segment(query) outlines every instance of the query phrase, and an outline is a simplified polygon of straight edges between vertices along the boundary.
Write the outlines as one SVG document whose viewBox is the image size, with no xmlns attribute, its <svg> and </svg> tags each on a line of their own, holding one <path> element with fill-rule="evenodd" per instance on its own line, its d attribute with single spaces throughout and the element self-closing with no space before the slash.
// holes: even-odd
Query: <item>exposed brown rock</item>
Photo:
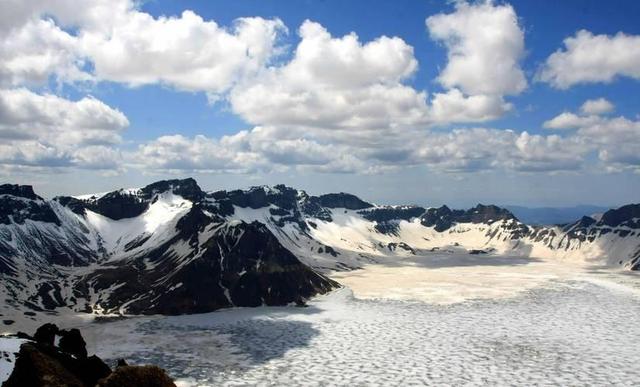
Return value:
<svg viewBox="0 0 640 387">
<path fill-rule="evenodd" d="M 12 373 L 2 386 L 5 387 L 20 387 L 31 386 L 56 387 L 60 386 L 75 387 L 85 387 L 84 383 L 61 363 L 59 359 L 44 351 L 34 343 L 25 343 L 21 347 L 16 360 L 16 364 Z"/>
<path fill-rule="evenodd" d="M 98 384 L 99 387 L 127 387 L 131 386 L 144 387 L 177 387 L 172 380 L 163 369 L 156 366 L 120 366 L 106 378 L 99 381 Z"/>
</svg>

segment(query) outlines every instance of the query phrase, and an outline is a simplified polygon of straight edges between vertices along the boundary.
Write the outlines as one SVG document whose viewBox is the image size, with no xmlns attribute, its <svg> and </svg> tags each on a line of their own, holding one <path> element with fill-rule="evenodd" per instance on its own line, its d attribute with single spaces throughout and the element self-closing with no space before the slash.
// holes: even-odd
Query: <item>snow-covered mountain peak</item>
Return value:
<svg viewBox="0 0 640 387">
<path fill-rule="evenodd" d="M 585 217 L 565 226 L 530 226 L 521 222 L 508 210 L 492 205 L 479 204 L 469 209 L 407 205 L 375 205 L 349 193 L 333 193 L 315 196 L 285 185 L 263 186 L 240 190 L 204 192 L 193 179 L 159 181 L 138 189 L 118 190 L 99 195 L 63 196 L 45 200 L 36 195 L 30 186 L 0 185 L 0 278 L 4 287 L 0 289 L 16 305 L 26 305 L 35 310 L 65 307 L 98 313 L 182 313 L 204 311 L 235 305 L 287 304 L 338 286 L 320 273 L 332 270 L 351 270 L 370 263 L 410 258 L 428 259 L 429 254 L 446 254 L 451 251 L 479 254 L 504 254 L 577 261 L 635 269 L 640 268 L 640 205 L 634 204 L 605 212 L 600 219 Z"/>
</svg>

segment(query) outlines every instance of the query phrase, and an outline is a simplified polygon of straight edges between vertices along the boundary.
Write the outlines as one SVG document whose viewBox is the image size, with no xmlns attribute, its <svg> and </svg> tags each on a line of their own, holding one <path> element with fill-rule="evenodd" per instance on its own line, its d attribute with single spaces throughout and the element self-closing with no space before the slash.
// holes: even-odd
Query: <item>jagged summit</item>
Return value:
<svg viewBox="0 0 640 387">
<path fill-rule="evenodd" d="M 121 189 L 98 195 L 83 195 L 78 197 L 60 196 L 54 199 L 64 206 L 68 207 L 77 214 L 83 215 L 87 209 L 115 220 L 131 218 L 138 216 L 147 210 L 154 199 L 160 194 L 169 192 L 182 197 L 193 202 L 198 202 L 206 196 L 193 178 L 188 178 L 187 179 L 162 180 L 148 185 L 139 189 Z"/>
<path fill-rule="evenodd" d="M 296 303 L 339 286 L 322 273 L 333 270 L 351 270 L 382 259 L 391 260 L 432 251 L 479 251 L 550 258 L 586 260 L 633 269 L 640 268 L 640 205 L 633 204 L 608 211 L 598 220 L 586 216 L 569 225 L 548 227 L 525 225 L 506 209 L 492 205 L 479 204 L 470 209 L 428 208 L 412 205 L 375 205 L 349 193 L 332 193 L 315 196 L 285 185 L 260 186 L 242 190 L 203 191 L 193 178 L 157 181 L 144 187 L 76 197 L 62 196 L 47 201 L 36 195 L 31 186 L 0 185 L 0 296 L 7 300 L 6 307 L 45 311 L 61 308 L 94 313 L 174 314 L 203 312 L 232 306 L 278 305 Z"/>
<path fill-rule="evenodd" d="M 352 210 L 359 210 L 367 208 L 373 207 L 373 205 L 369 203 L 362 200 L 356 196 L 351 194 L 341 192 L 339 193 L 332 193 L 321 195 L 318 197 L 320 205 L 330 208 L 344 208 Z"/>
<path fill-rule="evenodd" d="M 2 184 L 0 187 L 0 195 L 9 195 L 17 197 L 20 197 L 32 200 L 43 200 L 40 196 L 36 195 L 31 185 L 6 184 Z"/>
<path fill-rule="evenodd" d="M 618 208 L 609 210 L 604 213 L 597 224 L 612 227 L 626 226 L 632 228 L 640 228 L 640 204 L 630 204 Z"/>
</svg>

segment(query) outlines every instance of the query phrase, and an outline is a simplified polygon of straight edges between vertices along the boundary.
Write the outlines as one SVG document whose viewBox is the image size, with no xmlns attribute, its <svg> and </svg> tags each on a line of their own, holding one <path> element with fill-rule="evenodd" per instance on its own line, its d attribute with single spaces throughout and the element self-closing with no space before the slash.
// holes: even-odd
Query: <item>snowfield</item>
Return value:
<svg viewBox="0 0 640 387">
<path fill-rule="evenodd" d="M 381 385 L 636 385 L 640 374 L 640 324 L 640 277 L 636 274 L 569 266 L 534 260 L 515 261 L 499 256 L 458 255 L 453 259 L 427 265 L 407 260 L 393 265 L 372 265 L 356 271 L 341 273 L 334 277 L 349 287 L 311 301 L 308 308 L 282 307 L 243 308 L 198 315 L 137 318 L 83 327 L 90 351 L 108 359 L 126 358 L 136 363 L 155 363 L 165 368 L 184 386 L 302 385 L 307 386 L 340 385 L 348 386 Z"/>
</svg>

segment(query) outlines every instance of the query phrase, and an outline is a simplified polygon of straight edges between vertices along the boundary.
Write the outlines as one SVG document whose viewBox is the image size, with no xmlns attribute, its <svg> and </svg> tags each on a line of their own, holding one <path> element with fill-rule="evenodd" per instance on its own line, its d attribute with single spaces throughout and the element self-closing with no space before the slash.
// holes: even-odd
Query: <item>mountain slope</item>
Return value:
<svg viewBox="0 0 640 387">
<path fill-rule="evenodd" d="M 372 263 L 390 263 L 403 257 L 418 256 L 428 260 L 430 251 L 507 254 L 570 261 L 640 270 L 640 203 L 606 211 L 598 220 L 586 216 L 569 225 L 548 227 L 525 225 L 506 209 L 482 204 L 467 210 L 410 206 L 378 206 L 346 193 L 311 196 L 305 192 L 281 185 L 229 191 L 203 192 L 193 179 L 161 181 L 139 189 L 123 189 L 107 193 L 45 200 L 34 193 L 30 186 L 0 185 L 0 296 L 6 300 L 0 314 L 27 309 L 35 311 L 68 310 L 101 314 L 175 314 L 204 312 L 231 306 L 279 305 L 296 303 L 339 286 L 323 274 L 334 270 L 350 270 Z"/>
<path fill-rule="evenodd" d="M 37 311 L 68 307 L 77 311 L 100 313 L 150 314 L 154 313 L 175 314 L 201 312 L 232 306 L 282 305 L 294 302 L 302 302 L 313 295 L 331 290 L 339 285 L 305 265 L 280 244 L 264 225 L 227 220 L 216 213 L 217 209 L 207 204 L 204 194 L 193 179 L 158 182 L 137 190 L 120 190 L 105 194 L 77 198 L 61 196 L 47 202 L 36 195 L 29 186 L 0 186 L 0 274 L 8 307 L 17 308 L 25 306 Z"/>
<path fill-rule="evenodd" d="M 208 199 L 225 210 L 224 215 L 231 219 L 260 222 L 266 225 L 281 242 L 307 264 L 320 270 L 336 270 L 357 268 L 365 264 L 434 250 L 461 249 L 469 251 L 504 253 L 562 260 L 582 261 L 593 264 L 638 269 L 640 250 L 640 229 L 638 211 L 640 204 L 633 204 L 605 212 L 599 220 L 581 221 L 563 226 L 530 226 L 521 222 L 508 210 L 491 205 L 479 205 L 467 210 L 453 210 L 445 206 L 427 209 L 416 206 L 376 206 L 346 194 L 332 194 L 332 201 L 321 204 L 322 197 L 309 196 L 304 192 L 280 185 L 273 187 L 255 187 L 245 191 L 222 191 L 208 195 Z"/>
</svg>

